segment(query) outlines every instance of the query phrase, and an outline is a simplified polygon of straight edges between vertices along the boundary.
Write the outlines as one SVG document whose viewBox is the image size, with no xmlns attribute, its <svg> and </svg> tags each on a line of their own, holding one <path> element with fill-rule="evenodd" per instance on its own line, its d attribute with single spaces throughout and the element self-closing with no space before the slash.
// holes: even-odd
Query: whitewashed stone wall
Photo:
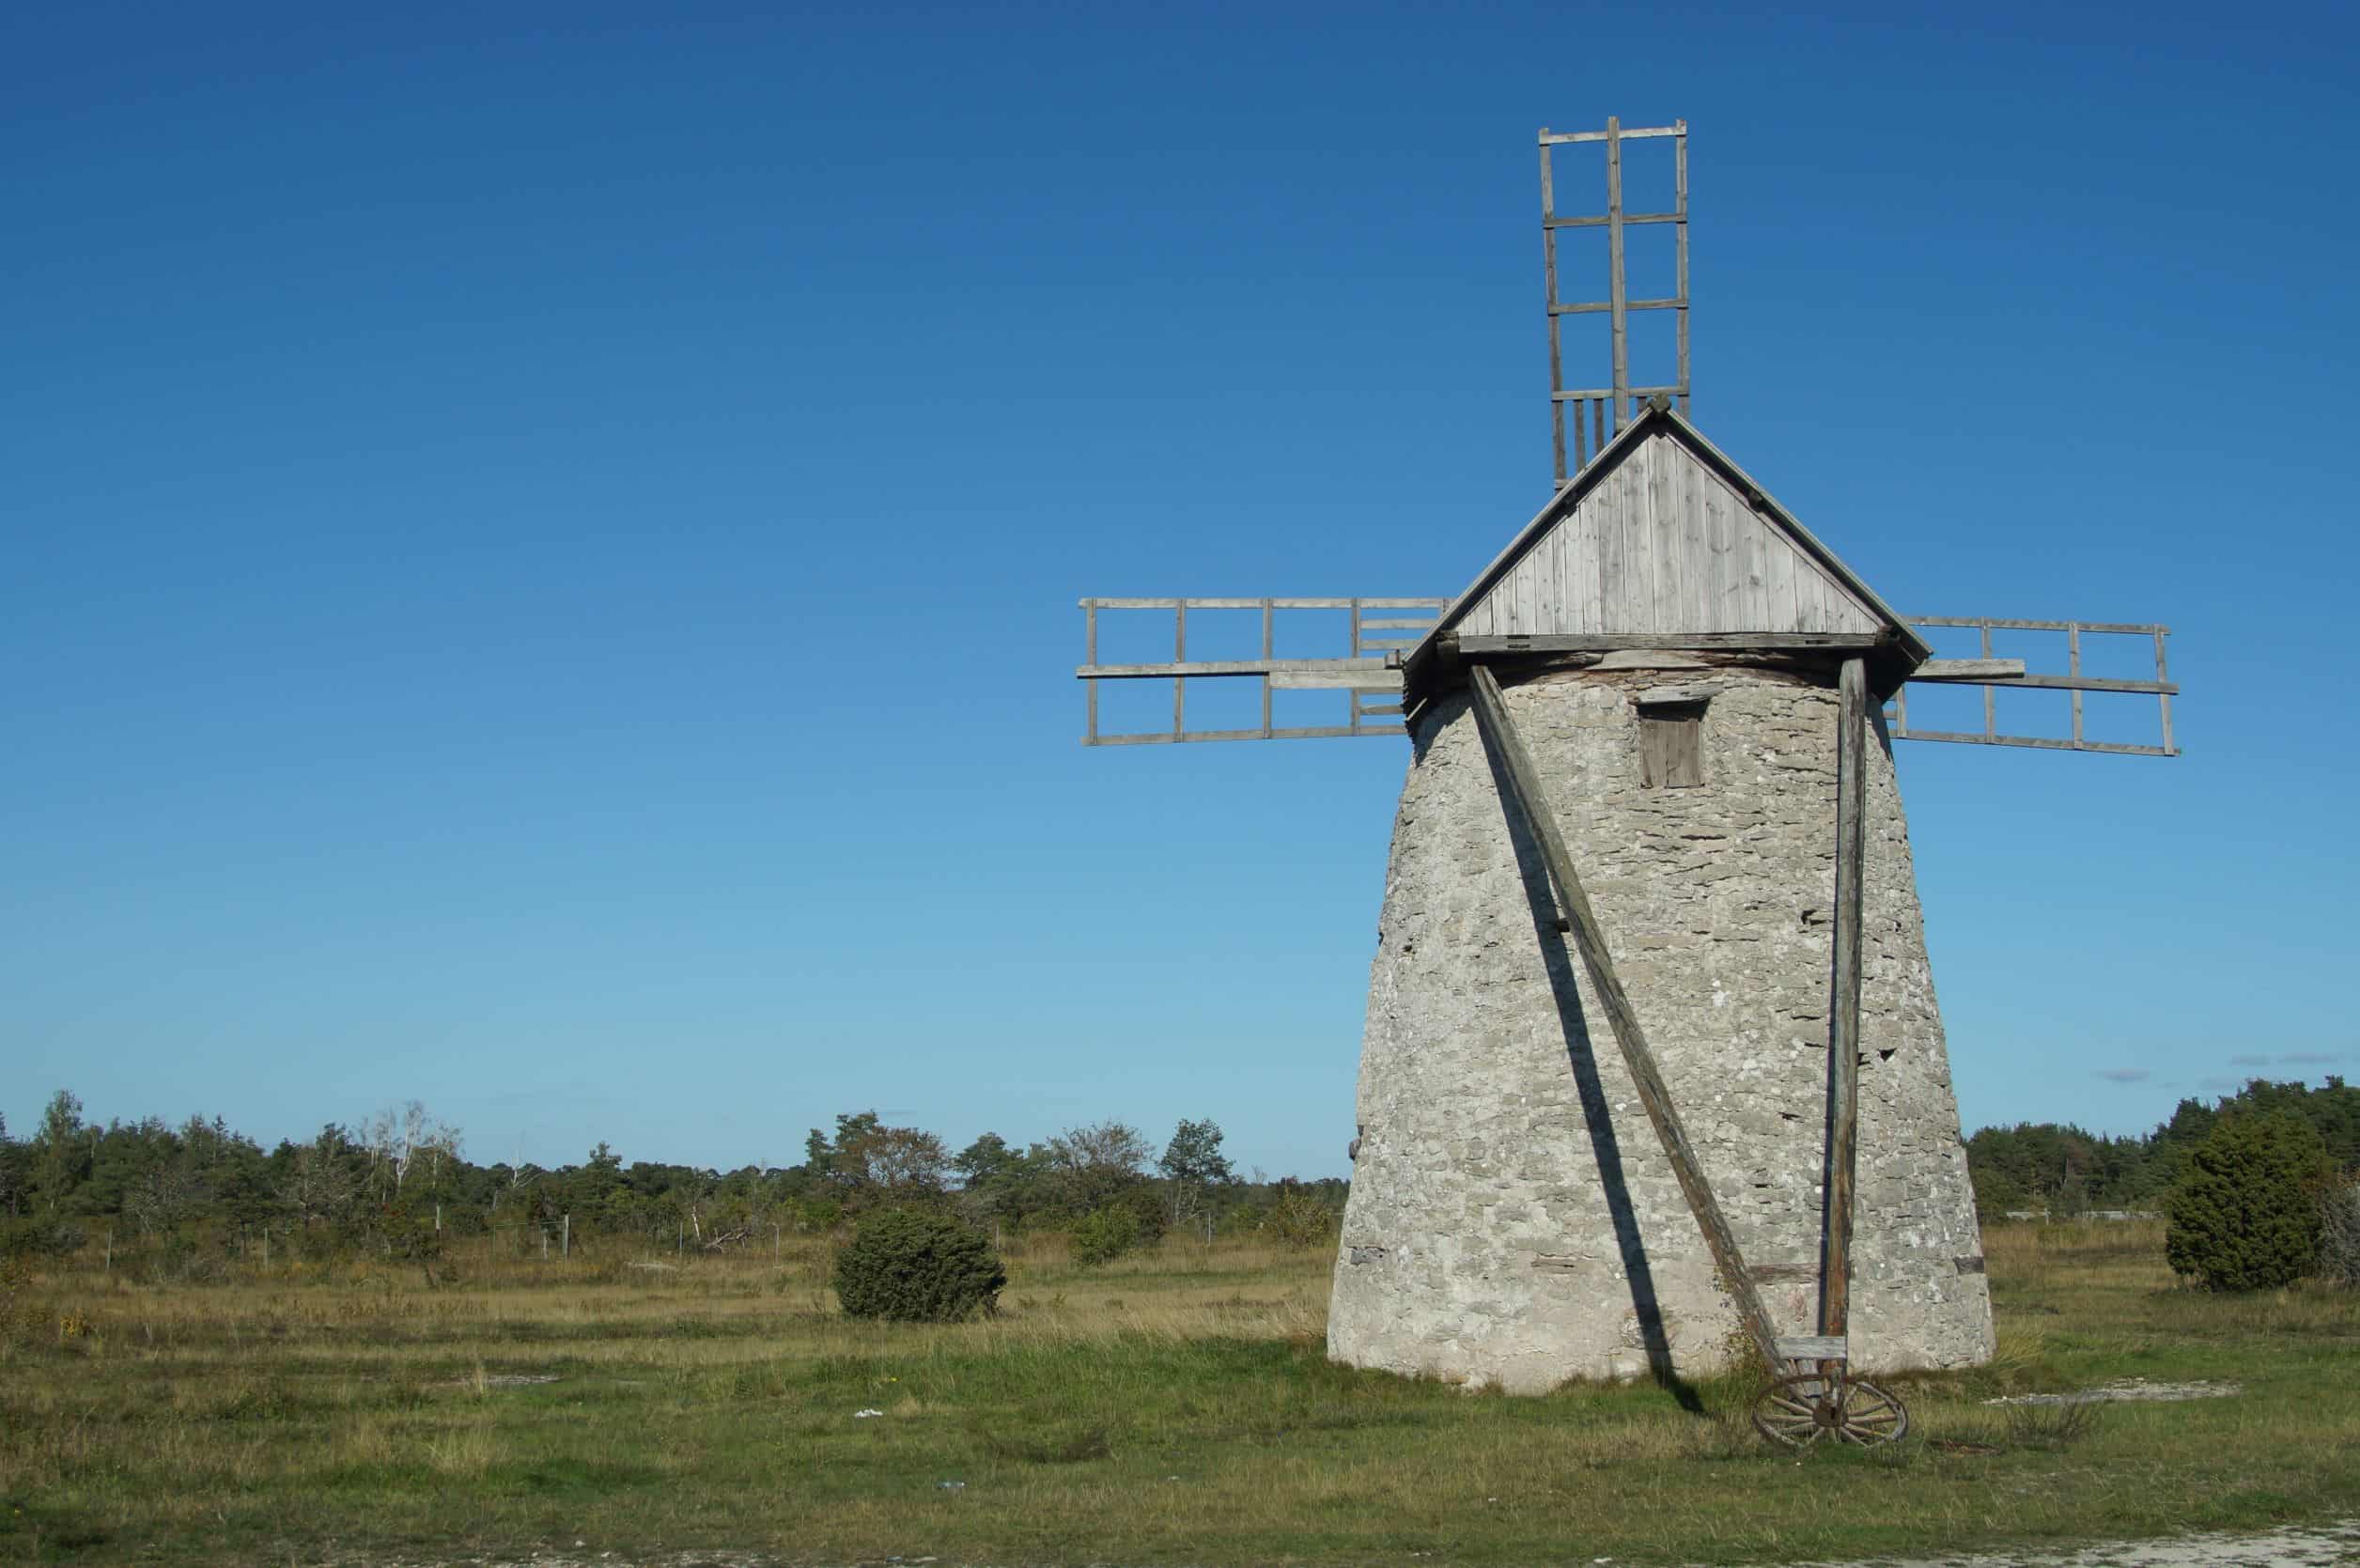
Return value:
<svg viewBox="0 0 2360 1568">
<path fill-rule="evenodd" d="M 1552 908 L 1537 847 L 1509 815 L 1464 696 L 1425 717 L 1399 809 L 1373 977 L 1357 1105 L 1361 1132 L 1330 1302 L 1329 1353 L 1353 1364 L 1540 1392 L 1568 1378 L 1709 1372 L 1749 1348 L 1570 945 L 1533 911 Z M 1610 949 L 1710 1179 L 1783 1333 L 1815 1332 L 1833 880 L 1836 696 L 1829 688 L 1762 671 L 1715 670 L 1558 674 L 1509 688 L 1505 699 L 1541 769 Z M 1855 1365 L 1863 1371 L 1975 1364 L 1991 1357 L 1993 1331 L 1980 1241 L 1889 743 L 1868 752 L 1863 1038 L 1852 1327 Z M 1634 696 L 1669 684 L 1706 692 L 1700 788 L 1642 788 Z"/>
</svg>

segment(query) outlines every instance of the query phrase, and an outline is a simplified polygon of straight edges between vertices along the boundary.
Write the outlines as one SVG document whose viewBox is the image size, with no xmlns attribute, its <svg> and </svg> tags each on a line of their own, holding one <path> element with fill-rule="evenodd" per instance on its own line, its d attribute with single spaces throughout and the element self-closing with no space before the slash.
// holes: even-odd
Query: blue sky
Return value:
<svg viewBox="0 0 2360 1568">
<path fill-rule="evenodd" d="M 2350 1071 L 2352 701 L 2341 680 L 2355 566 L 2351 450 L 2355 28 L 2348 11 L 2295 8 L 2229 29 L 2213 8 L 18 8 L 1 25 L 0 463 L 9 570 L 0 580 L 2 1111 L 21 1130 L 59 1085 L 101 1117 L 215 1112 L 269 1140 L 414 1096 L 463 1128 L 477 1158 L 571 1159 L 602 1137 L 630 1157 L 783 1162 L 837 1111 L 873 1106 L 952 1138 L 1213 1115 L 1244 1164 L 1340 1172 L 1388 833 L 1407 748 L 1392 741 L 1084 750 L 1079 595 L 1452 594 L 1536 507 L 1547 488 L 1533 129 L 1692 123 L 1696 419 L 1903 611 L 2169 622 L 2181 761 L 1915 746 L 1902 763 L 1955 1077 L 1967 1123 L 2059 1117 L 2128 1131 L 2247 1076 Z"/>
</svg>

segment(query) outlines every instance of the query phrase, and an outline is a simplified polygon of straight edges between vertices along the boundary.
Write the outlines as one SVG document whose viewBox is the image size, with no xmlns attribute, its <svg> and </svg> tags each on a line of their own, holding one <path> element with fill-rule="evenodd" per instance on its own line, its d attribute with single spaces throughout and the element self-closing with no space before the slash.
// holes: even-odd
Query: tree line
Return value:
<svg viewBox="0 0 2360 1568">
<path fill-rule="evenodd" d="M 1272 1230 L 1294 1240 L 1333 1235 L 1346 1188 L 1343 1181 L 1240 1174 L 1223 1151 L 1223 1131 L 1212 1119 L 1180 1121 L 1159 1153 L 1139 1129 L 1109 1119 L 1019 1145 L 989 1131 L 956 1152 L 925 1129 L 887 1125 L 873 1110 L 836 1115 L 832 1128 L 811 1128 L 800 1163 L 727 1170 L 626 1159 L 602 1141 L 579 1164 L 477 1163 L 466 1157 L 463 1134 L 415 1101 L 267 1150 L 217 1117 L 93 1124 L 73 1094 L 58 1091 L 28 1136 L 14 1138 L 0 1118 L 0 1251 L 67 1253 L 100 1245 L 191 1277 L 262 1245 L 289 1259 L 365 1250 L 429 1260 L 458 1235 L 506 1234 L 521 1247 L 616 1244 L 709 1252 L 774 1246 L 785 1235 L 835 1232 L 878 1207 L 917 1207 L 955 1214 L 995 1236 L 1096 1220 L 1133 1241 L 1150 1241 L 1175 1228 L 1210 1234 Z"/>
<path fill-rule="evenodd" d="M 2145 1135 L 2099 1135 L 2070 1124 L 2028 1123 L 1981 1128 L 1965 1142 L 1979 1213 L 1987 1220 L 2026 1210 L 2064 1218 L 2099 1210 L 2160 1210 L 2188 1172 L 2193 1156 L 2227 1116 L 2290 1116 L 2316 1130 L 2337 1170 L 2360 1171 L 2360 1091 L 2331 1075 L 2321 1087 L 2255 1079 L 2236 1093 L 2209 1102 L 2183 1097 L 2170 1117 Z"/>
<path fill-rule="evenodd" d="M 477 1163 L 465 1157 L 463 1134 L 415 1101 L 267 1150 L 217 1117 L 93 1124 L 73 1094 L 58 1091 L 29 1135 L 15 1138 L 0 1118 L 0 1252 L 70 1252 L 100 1244 L 190 1275 L 261 1243 L 294 1258 L 361 1250 L 430 1258 L 453 1236 L 502 1234 L 527 1248 L 554 1234 L 570 1245 L 627 1244 L 717 1253 L 840 1229 L 879 1206 L 950 1212 L 994 1236 L 1060 1228 L 1096 1250 L 1149 1243 L 1173 1228 L 1213 1234 L 1266 1233 L 1304 1245 L 1333 1238 L 1347 1188 L 1343 1180 L 1240 1175 L 1222 1150 L 1223 1132 L 1212 1119 L 1180 1121 L 1159 1152 L 1139 1129 L 1110 1119 L 1019 1145 L 989 1131 L 956 1151 L 927 1130 L 888 1125 L 872 1110 L 836 1115 L 831 1128 L 811 1128 L 800 1163 L 728 1170 L 625 1159 L 602 1141 L 579 1164 Z M 2258 1079 L 2212 1103 L 2183 1098 L 2169 1119 L 2144 1135 L 2107 1136 L 2055 1122 L 1983 1127 L 1965 1143 L 1979 1210 L 1987 1220 L 2027 1210 L 2064 1218 L 2098 1209 L 2162 1209 L 2222 1119 L 2244 1113 L 2290 1117 L 2315 1129 L 2335 1169 L 2360 1171 L 2360 1091 L 2331 1076 L 2321 1087 Z"/>
</svg>

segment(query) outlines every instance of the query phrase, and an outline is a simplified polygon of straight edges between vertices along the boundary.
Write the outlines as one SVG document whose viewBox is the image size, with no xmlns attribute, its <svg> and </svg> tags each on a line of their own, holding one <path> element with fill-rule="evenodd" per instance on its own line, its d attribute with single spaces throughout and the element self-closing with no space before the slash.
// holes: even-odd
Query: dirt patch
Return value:
<svg viewBox="0 0 2360 1568">
<path fill-rule="evenodd" d="M 2202 1380 L 2170 1383 L 2131 1378 L 2088 1389 L 2060 1393 L 2036 1393 L 1996 1398 L 1983 1402 L 1991 1405 L 2065 1405 L 2119 1402 L 2171 1402 L 2231 1396 L 2242 1391 L 2241 1386 L 2233 1382 Z"/>
</svg>

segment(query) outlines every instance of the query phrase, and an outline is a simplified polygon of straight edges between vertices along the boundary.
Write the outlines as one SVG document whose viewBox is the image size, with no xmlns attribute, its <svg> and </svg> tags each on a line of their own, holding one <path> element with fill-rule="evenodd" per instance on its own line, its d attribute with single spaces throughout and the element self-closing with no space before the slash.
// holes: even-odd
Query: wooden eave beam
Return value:
<svg viewBox="0 0 2360 1568">
<path fill-rule="evenodd" d="M 1456 647 L 1462 658 L 1472 660 L 1497 655 L 1634 651 L 1755 652 L 1852 650 L 1867 652 L 1890 640 L 1882 632 L 1588 633 L 1567 634 L 1539 633 L 1477 634 L 1447 632 L 1437 641 Z"/>
<path fill-rule="evenodd" d="M 1867 660 L 1871 692 L 1880 701 L 1887 699 L 1925 662 L 1916 655 L 1915 641 L 1889 628 L 1874 632 L 1592 633 L 1471 634 L 1447 630 L 1426 640 L 1405 660 L 1405 689 L 1413 710 L 1419 702 L 1456 684 L 1460 668 L 1477 663 L 1564 654 L 1635 652 L 1855 654 Z"/>
</svg>

